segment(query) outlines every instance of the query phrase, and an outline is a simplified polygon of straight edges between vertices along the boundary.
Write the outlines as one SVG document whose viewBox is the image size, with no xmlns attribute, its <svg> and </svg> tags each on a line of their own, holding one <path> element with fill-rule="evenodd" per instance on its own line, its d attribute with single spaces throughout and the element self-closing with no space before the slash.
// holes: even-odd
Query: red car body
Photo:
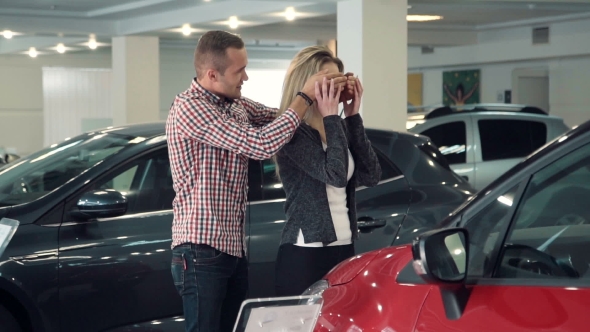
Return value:
<svg viewBox="0 0 590 332">
<path fill-rule="evenodd" d="M 473 289 L 461 318 L 454 320 L 447 320 L 439 286 L 424 283 L 418 284 L 401 283 L 396 280 L 399 274 L 412 260 L 411 245 L 393 247 L 355 257 L 335 268 L 327 277 L 330 286 L 323 294 L 324 304 L 314 332 L 333 331 L 359 332 L 363 331 L 402 332 L 454 332 L 497 331 L 523 332 L 540 331 L 590 331 L 590 324 L 584 316 L 590 312 L 590 289 L 573 287 L 495 286 L 467 286 Z"/>
</svg>

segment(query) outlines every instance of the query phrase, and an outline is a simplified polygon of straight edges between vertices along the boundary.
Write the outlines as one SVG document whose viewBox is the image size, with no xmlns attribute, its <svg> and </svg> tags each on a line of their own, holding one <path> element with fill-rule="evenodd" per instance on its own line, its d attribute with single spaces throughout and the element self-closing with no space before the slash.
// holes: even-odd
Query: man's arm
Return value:
<svg viewBox="0 0 590 332">
<path fill-rule="evenodd" d="M 258 103 L 250 99 L 243 97 L 239 101 L 244 108 L 247 112 L 250 120 L 253 126 L 258 127 L 263 126 L 273 121 L 276 117 L 278 109 L 274 108 L 268 107 L 260 103 Z"/>
<path fill-rule="evenodd" d="M 183 136 L 193 140 L 244 155 L 252 159 L 261 160 L 270 158 L 285 144 L 290 140 L 300 122 L 300 118 L 296 110 L 288 110 L 281 116 L 264 126 L 257 128 L 249 124 L 241 124 L 231 117 L 216 110 L 201 99 L 186 100 L 179 100 L 173 106 L 175 114 L 174 125 Z M 301 112 L 305 113 L 306 108 Z"/>
</svg>

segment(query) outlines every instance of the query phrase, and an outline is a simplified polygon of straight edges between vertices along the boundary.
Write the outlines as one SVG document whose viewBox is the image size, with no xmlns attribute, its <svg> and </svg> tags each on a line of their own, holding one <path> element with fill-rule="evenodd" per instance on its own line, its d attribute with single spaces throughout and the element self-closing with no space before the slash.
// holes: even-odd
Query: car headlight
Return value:
<svg viewBox="0 0 590 332">
<path fill-rule="evenodd" d="M 302 293 L 303 296 L 321 296 L 325 290 L 329 288 L 330 286 L 327 280 L 319 280 Z"/>
</svg>

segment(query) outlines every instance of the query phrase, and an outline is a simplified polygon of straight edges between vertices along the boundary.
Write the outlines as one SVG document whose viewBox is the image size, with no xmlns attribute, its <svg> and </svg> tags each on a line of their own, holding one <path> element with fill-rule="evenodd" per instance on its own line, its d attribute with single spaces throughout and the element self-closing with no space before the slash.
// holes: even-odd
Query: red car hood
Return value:
<svg viewBox="0 0 590 332">
<path fill-rule="evenodd" d="M 371 264 L 367 271 L 377 268 L 383 273 L 395 278 L 400 271 L 404 268 L 411 258 L 411 245 L 402 245 L 404 246 L 390 247 L 373 251 L 352 257 L 342 262 L 332 269 L 326 276 L 326 278 L 331 286 L 341 285 L 349 282 L 355 278 L 358 274 L 364 271 L 371 262 L 380 261 L 376 264 Z"/>
<path fill-rule="evenodd" d="M 358 331 L 367 329 L 373 331 L 412 331 L 416 322 L 418 314 L 432 286 L 423 283 L 418 279 L 406 278 L 404 274 L 413 274 L 413 270 L 409 271 L 406 267 L 412 258 L 411 245 L 404 246 L 392 247 L 370 252 L 342 263 L 327 274 L 326 278 L 331 286 L 322 295 L 324 302 L 321 313 L 314 331 L 318 332 L 333 331 Z M 398 277 L 403 270 L 402 276 Z"/>
</svg>

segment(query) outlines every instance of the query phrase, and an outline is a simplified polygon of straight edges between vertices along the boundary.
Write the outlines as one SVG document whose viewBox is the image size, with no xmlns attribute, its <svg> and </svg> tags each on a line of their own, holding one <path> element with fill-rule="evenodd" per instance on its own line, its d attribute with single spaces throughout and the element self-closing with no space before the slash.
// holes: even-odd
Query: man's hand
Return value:
<svg viewBox="0 0 590 332">
<path fill-rule="evenodd" d="M 355 87 L 355 83 L 356 79 L 353 73 L 349 72 L 345 74 L 344 74 L 347 79 L 347 80 L 344 86 L 344 89 L 341 94 L 340 98 L 340 102 L 344 103 L 345 104 L 354 98 Z"/>
<path fill-rule="evenodd" d="M 355 80 L 354 96 L 350 102 L 344 102 L 344 112 L 346 117 L 352 116 L 357 114 L 359 113 L 361 100 L 363 93 L 363 89 L 362 85 L 358 77 Z"/>
<path fill-rule="evenodd" d="M 301 90 L 304 93 L 308 96 L 314 101 L 317 99 L 315 91 L 315 83 L 322 84 L 325 77 L 327 81 L 334 79 L 334 88 L 342 92 L 347 81 L 347 77 L 340 73 L 328 73 L 328 70 L 324 70 L 317 73 L 310 77 Z"/>
</svg>

